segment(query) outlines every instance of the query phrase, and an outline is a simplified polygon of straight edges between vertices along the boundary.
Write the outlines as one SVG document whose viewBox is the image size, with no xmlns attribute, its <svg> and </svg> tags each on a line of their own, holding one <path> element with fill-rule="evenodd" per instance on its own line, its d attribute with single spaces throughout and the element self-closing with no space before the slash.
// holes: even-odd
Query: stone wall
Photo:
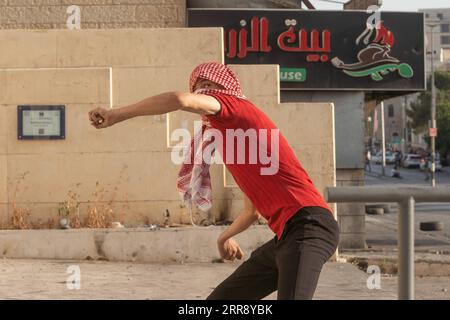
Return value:
<svg viewBox="0 0 450 320">
<path fill-rule="evenodd" d="M 193 128 L 192 121 L 199 116 L 180 111 L 161 116 L 136 118 L 104 130 L 97 130 L 89 125 L 87 112 L 95 107 L 120 107 L 165 91 L 188 89 L 188 79 L 193 67 L 205 61 L 223 61 L 222 28 L 183 29 L 166 28 L 161 29 L 71 30 L 48 30 L 44 31 L 6 30 L 0 31 L 0 41 L 3 45 L 0 54 L 0 96 L 0 225 L 7 228 L 17 212 L 30 213 L 27 218 L 34 228 L 48 227 L 51 221 L 57 221 L 60 204 L 76 193 L 80 206 L 80 215 L 84 221 L 93 208 L 99 213 L 111 210 L 115 219 L 129 226 L 140 226 L 151 223 L 163 223 L 168 212 L 173 223 L 189 223 L 189 216 L 186 208 L 182 206 L 175 184 L 179 167 L 171 161 L 171 153 L 175 145 L 170 140 L 172 130 L 183 127 Z M 241 65 L 232 66 L 240 79 L 246 96 L 270 116 L 284 134 L 320 191 L 335 184 L 334 106 L 329 103 L 280 103 L 278 65 Z M 17 104 L 62 104 L 66 106 L 66 140 L 17 140 Z M 222 165 L 216 164 L 211 167 L 214 204 L 208 218 L 215 220 L 227 218 L 238 212 L 243 198 Z"/>
<path fill-rule="evenodd" d="M 75 5 L 80 8 L 82 29 L 137 28 L 166 27 L 185 27 L 186 0 L 0 0 L 0 29 L 67 29 L 66 22 L 72 12 L 66 13 L 69 6 Z"/>
</svg>

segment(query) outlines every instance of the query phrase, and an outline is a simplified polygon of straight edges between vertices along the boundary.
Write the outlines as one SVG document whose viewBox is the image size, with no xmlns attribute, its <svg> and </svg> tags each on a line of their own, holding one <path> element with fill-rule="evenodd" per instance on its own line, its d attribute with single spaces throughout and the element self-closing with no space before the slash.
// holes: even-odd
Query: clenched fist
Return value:
<svg viewBox="0 0 450 320">
<path fill-rule="evenodd" d="M 244 254 L 244 253 L 237 243 L 234 239 L 230 238 L 229 240 L 223 241 L 219 239 L 218 242 L 218 247 L 220 255 L 222 259 L 234 261 L 237 257 L 239 260 L 243 258 Z"/>
<path fill-rule="evenodd" d="M 92 110 L 89 112 L 89 119 L 92 125 L 97 129 L 104 128 L 111 126 L 116 122 L 115 117 L 114 110 L 110 109 L 101 108 L 97 108 Z"/>
</svg>

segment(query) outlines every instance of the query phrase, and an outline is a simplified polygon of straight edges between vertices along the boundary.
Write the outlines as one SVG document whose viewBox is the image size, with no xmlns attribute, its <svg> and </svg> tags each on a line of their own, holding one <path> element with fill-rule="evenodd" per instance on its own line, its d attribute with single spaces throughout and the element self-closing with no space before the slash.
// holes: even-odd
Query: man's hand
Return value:
<svg viewBox="0 0 450 320">
<path fill-rule="evenodd" d="M 243 258 L 244 254 L 244 253 L 241 249 L 238 244 L 235 240 L 231 238 L 226 240 L 225 241 L 220 238 L 218 240 L 218 247 L 221 258 L 225 260 L 229 260 L 234 261 L 236 257 L 239 260 Z"/>
<path fill-rule="evenodd" d="M 97 108 L 92 110 L 89 112 L 89 119 L 92 125 L 97 129 L 104 128 L 111 126 L 116 123 L 115 114 L 114 115 L 114 110 L 110 109 L 101 108 Z"/>
<path fill-rule="evenodd" d="M 240 260 L 244 256 L 244 252 L 241 249 L 237 243 L 232 237 L 240 233 L 245 230 L 256 221 L 258 220 L 259 215 L 257 212 L 250 199 L 244 194 L 244 208 L 238 216 L 231 225 L 227 227 L 219 237 L 217 241 L 219 252 L 222 259 L 229 260 L 233 261 L 236 258 Z"/>
</svg>

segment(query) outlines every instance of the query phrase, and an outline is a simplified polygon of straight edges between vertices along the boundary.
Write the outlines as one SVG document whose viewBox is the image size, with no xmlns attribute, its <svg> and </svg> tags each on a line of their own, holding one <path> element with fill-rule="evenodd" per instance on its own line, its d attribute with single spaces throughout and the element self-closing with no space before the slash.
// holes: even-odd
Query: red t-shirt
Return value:
<svg viewBox="0 0 450 320">
<path fill-rule="evenodd" d="M 223 138 L 223 147 L 217 147 L 226 166 L 238 185 L 251 201 L 259 213 L 267 219 L 269 226 L 276 234 L 280 238 L 283 232 L 285 224 L 297 211 L 304 207 L 311 206 L 318 206 L 331 210 L 313 184 L 307 173 L 301 165 L 294 152 L 280 132 L 278 138 L 278 165 L 274 159 L 271 164 L 266 160 L 261 163 L 259 154 L 256 162 L 250 160 L 249 149 L 250 144 L 247 138 L 244 149 L 238 150 L 238 142 L 234 139 L 234 157 L 229 156 L 234 161 L 227 161 L 227 155 L 233 146 L 227 138 L 227 131 L 241 129 L 245 132 L 249 129 L 254 129 L 258 132 L 262 132 L 265 138 L 261 138 L 260 134 L 255 134 L 258 146 L 263 146 L 262 150 L 270 157 L 272 149 L 276 152 L 276 146 L 272 143 L 271 136 L 278 133 L 275 125 L 265 114 L 248 100 L 224 94 L 207 93 L 220 102 L 221 109 L 217 114 L 206 116 L 212 127 L 220 131 Z M 261 169 L 271 167 L 275 174 L 261 175 Z M 239 153 L 245 152 L 245 163 L 238 163 Z"/>
</svg>

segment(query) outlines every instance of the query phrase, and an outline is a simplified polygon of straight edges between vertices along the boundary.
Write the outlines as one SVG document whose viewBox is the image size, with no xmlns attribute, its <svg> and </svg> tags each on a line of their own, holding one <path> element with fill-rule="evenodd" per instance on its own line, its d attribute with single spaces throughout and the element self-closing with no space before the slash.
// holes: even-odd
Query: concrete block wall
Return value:
<svg viewBox="0 0 450 320">
<path fill-rule="evenodd" d="M 80 8 L 82 29 L 140 28 L 159 27 L 185 27 L 186 0 L 0 0 L 0 29 L 67 29 L 66 22 L 70 15 L 67 11 L 69 6 L 76 5 Z"/>
<path fill-rule="evenodd" d="M 340 229 L 340 248 L 345 249 L 362 249 L 366 247 L 365 215 L 364 203 L 337 203 L 337 209 L 339 213 L 338 218 Z M 337 169 L 336 174 L 337 186 L 365 186 L 364 171 L 360 169 Z"/>
<path fill-rule="evenodd" d="M 0 227 L 7 227 L 13 213 L 13 205 L 30 210 L 30 222 L 36 227 L 48 227 L 49 223 L 58 219 L 58 203 L 68 200 L 69 191 L 78 195 L 82 220 L 86 217 L 89 208 L 100 206 L 111 208 L 116 219 L 129 226 L 139 226 L 150 223 L 162 223 L 167 209 L 174 223 L 190 222 L 186 208 L 182 207 L 175 185 L 179 167 L 172 162 L 170 156 L 173 147 L 168 138 L 173 130 L 184 125 L 191 129 L 195 116 L 181 111 L 162 116 L 136 118 L 104 130 L 96 130 L 88 123 L 87 112 L 96 106 L 119 107 L 164 91 L 187 90 L 189 74 L 195 66 L 205 61 L 223 61 L 222 32 L 221 28 L 181 29 L 158 29 L 78 30 L 48 30 L 44 31 L 6 30 L 0 31 L 0 43 L 4 44 L 0 53 L 0 199 Z M 279 103 L 277 66 L 241 66 L 232 66 L 242 82 L 245 94 L 274 120 L 288 140 L 321 192 L 327 187 L 335 185 L 335 173 L 333 107 L 331 103 Z M 66 108 L 66 139 L 58 141 L 17 141 L 17 109 L 18 104 L 64 104 Z M 239 191 L 224 179 L 225 166 L 217 164 L 211 167 L 214 204 L 210 214 L 212 220 L 227 217 L 238 212 L 242 197 Z"/>
<path fill-rule="evenodd" d="M 174 223 L 181 221 L 180 202 L 175 186 L 178 169 L 170 160 L 170 150 L 167 146 L 166 117 L 138 118 L 105 130 L 96 130 L 88 124 L 87 112 L 96 106 L 117 107 L 167 90 L 187 90 L 189 74 L 195 66 L 205 61 L 223 61 L 222 29 L 174 29 L 66 30 L 30 31 L 6 30 L 0 31 L 0 40 L 4 49 L 0 55 L 0 118 L 3 124 L 0 128 L 0 160 L 2 164 L 0 174 L 1 209 L 0 222 L 4 227 L 11 220 L 13 203 L 19 207 L 29 209 L 34 225 L 45 225 L 50 218 L 56 221 L 59 203 L 68 199 L 69 190 L 79 195 L 81 215 L 85 217 L 88 207 L 97 202 L 102 205 L 111 203 L 118 220 L 130 225 L 140 225 L 152 222 L 162 222 L 166 208 L 173 214 Z M 17 109 L 18 104 L 66 104 L 66 139 L 61 141 L 17 141 Z"/>
</svg>

